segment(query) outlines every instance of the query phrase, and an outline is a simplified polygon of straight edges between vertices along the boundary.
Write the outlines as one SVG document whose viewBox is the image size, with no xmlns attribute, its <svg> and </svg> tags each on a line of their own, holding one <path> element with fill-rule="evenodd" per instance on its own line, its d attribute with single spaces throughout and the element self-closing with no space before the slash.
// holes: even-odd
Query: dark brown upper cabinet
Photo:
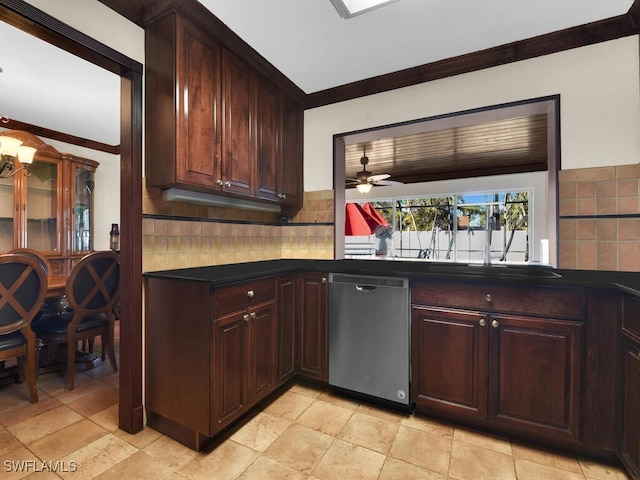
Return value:
<svg viewBox="0 0 640 480">
<path fill-rule="evenodd" d="M 243 58 L 224 46 L 206 29 L 177 12 L 171 11 L 157 18 L 146 26 L 146 177 L 148 186 L 163 189 L 175 187 L 183 189 L 253 200 L 279 206 L 287 216 L 294 215 L 302 205 L 302 105 Z"/>
</svg>

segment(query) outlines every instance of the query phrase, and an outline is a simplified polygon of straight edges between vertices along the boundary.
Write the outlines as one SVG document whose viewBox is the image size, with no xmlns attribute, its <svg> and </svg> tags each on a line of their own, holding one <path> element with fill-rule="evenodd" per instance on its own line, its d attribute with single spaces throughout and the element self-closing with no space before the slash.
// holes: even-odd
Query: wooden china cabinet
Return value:
<svg viewBox="0 0 640 480">
<path fill-rule="evenodd" d="M 30 133 L 12 130 L 0 133 L 0 135 L 9 136 L 22 140 L 23 144 L 37 149 L 27 176 L 25 170 L 17 172 L 14 176 L 0 179 L 0 253 L 17 248 L 29 248 L 42 252 L 49 259 L 53 273 L 69 274 L 75 261 L 93 249 L 93 205 L 94 175 L 99 162 L 58 152 L 55 148 Z M 14 171 L 21 166 L 17 158 Z"/>
</svg>

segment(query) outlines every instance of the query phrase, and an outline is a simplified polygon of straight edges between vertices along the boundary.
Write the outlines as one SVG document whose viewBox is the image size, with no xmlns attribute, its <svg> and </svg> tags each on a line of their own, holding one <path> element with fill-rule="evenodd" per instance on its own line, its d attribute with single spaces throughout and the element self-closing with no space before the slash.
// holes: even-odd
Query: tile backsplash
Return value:
<svg viewBox="0 0 640 480">
<path fill-rule="evenodd" d="M 158 189 L 143 189 L 143 267 L 145 271 L 285 258 L 334 259 L 334 202 L 332 190 L 304 193 L 304 208 L 287 223 L 281 224 L 276 214 L 162 201 Z M 565 170 L 559 172 L 559 267 L 565 269 L 626 271 L 640 271 L 640 164 Z"/>
<path fill-rule="evenodd" d="M 333 259 L 333 211 L 333 190 L 305 193 L 303 209 L 287 223 L 281 223 L 277 214 L 191 204 L 183 202 L 166 202 L 161 199 L 159 190 L 150 188 L 143 191 L 143 271 L 147 271 L 287 258 Z"/>
<path fill-rule="evenodd" d="M 559 268 L 587 270 L 632 271 L 640 272 L 640 165 L 617 166 L 564 170 L 559 173 L 559 228 L 560 251 Z"/>
</svg>

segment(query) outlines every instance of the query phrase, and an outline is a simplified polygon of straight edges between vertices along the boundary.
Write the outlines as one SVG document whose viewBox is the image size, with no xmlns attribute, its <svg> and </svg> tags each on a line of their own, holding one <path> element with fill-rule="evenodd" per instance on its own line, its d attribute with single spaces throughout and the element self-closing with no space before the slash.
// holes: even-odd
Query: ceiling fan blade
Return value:
<svg viewBox="0 0 640 480">
<path fill-rule="evenodd" d="M 378 181 L 387 179 L 392 175 L 388 174 L 376 174 L 378 175 L 373 175 L 369 177 L 368 176 L 368 181 L 373 182 L 378 182 Z"/>
<path fill-rule="evenodd" d="M 404 183 L 399 181 L 387 180 L 381 180 L 373 182 L 376 185 L 387 185 L 385 186 L 394 185 L 403 185 Z"/>
</svg>

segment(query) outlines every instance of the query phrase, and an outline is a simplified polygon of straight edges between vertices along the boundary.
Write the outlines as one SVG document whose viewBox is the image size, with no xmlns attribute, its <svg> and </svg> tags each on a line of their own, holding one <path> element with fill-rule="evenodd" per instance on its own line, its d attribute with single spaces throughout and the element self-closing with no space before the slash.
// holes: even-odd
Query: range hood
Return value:
<svg viewBox="0 0 640 480">
<path fill-rule="evenodd" d="M 166 201 L 179 201 L 214 206 L 229 207 L 247 210 L 278 213 L 282 211 L 280 205 L 276 204 L 265 203 L 244 199 L 228 197 L 220 195 L 210 194 L 175 188 L 170 188 L 162 192 L 162 199 Z"/>
</svg>

